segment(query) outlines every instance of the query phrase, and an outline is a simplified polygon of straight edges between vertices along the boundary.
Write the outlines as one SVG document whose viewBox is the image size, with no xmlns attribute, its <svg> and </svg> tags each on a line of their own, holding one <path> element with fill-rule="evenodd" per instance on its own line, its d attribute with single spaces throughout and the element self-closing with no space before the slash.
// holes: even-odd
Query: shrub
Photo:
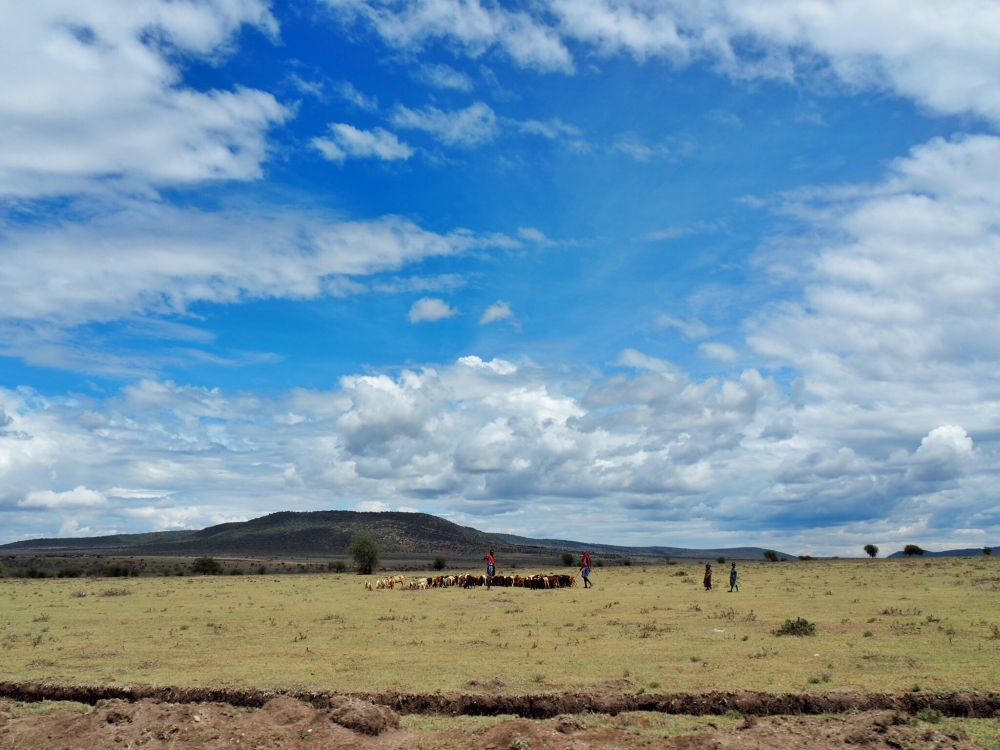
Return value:
<svg viewBox="0 0 1000 750">
<path fill-rule="evenodd" d="M 907 556 L 920 555 L 925 554 L 925 550 L 916 545 L 912 544 L 906 544 L 903 550 L 903 554 Z"/>
<path fill-rule="evenodd" d="M 120 596 L 124 596 L 131 595 L 132 591 L 127 588 L 110 588 L 100 592 L 99 596 L 106 597 Z"/>
<path fill-rule="evenodd" d="M 379 562 L 379 552 L 377 544 L 369 532 L 363 530 L 355 533 L 347 550 L 353 557 L 358 567 L 358 573 L 362 575 L 370 575 Z"/>
<path fill-rule="evenodd" d="M 631 561 L 629 557 L 626 557 L 621 560 L 621 565 L 626 567 L 631 566 Z"/>
<path fill-rule="evenodd" d="M 203 575 L 219 575 L 222 571 L 222 567 L 214 558 L 205 556 L 196 558 L 190 566 L 193 573 Z"/>
<path fill-rule="evenodd" d="M 61 568 L 57 573 L 57 578 L 75 578 L 80 577 L 83 573 L 82 569 L 74 567 Z"/>
<path fill-rule="evenodd" d="M 432 566 L 434 570 L 442 570 L 446 567 L 447 563 L 446 559 L 440 556 L 436 556 L 434 560 Z"/>
<path fill-rule="evenodd" d="M 561 556 L 561 560 L 563 565 L 568 567 L 573 565 L 574 561 L 574 556 L 569 552 L 563 552 Z"/>
<path fill-rule="evenodd" d="M 237 576 L 242 575 L 244 574 L 242 570 L 238 568 L 234 568 L 229 571 L 229 575 L 233 576 Z"/>
<path fill-rule="evenodd" d="M 814 636 L 816 633 L 816 625 L 800 617 L 793 621 L 789 619 L 778 629 L 774 631 L 774 635 L 779 636 L 789 635 L 800 636 Z"/>
<path fill-rule="evenodd" d="M 988 546 L 984 546 L 982 550 L 983 554 L 989 557 L 992 553 L 992 548 Z M 0 565 L 0 574 L 2 574 L 2 565 Z"/>
<path fill-rule="evenodd" d="M 725 563 L 726 562 L 726 558 L 724 556 L 720 556 L 716 558 L 717 563 L 721 565 Z"/>
<path fill-rule="evenodd" d="M 595 561 L 594 562 L 594 566 L 599 568 L 604 566 L 604 564 L 602 560 L 597 560 Z"/>
<path fill-rule="evenodd" d="M 778 554 L 773 550 L 765 550 L 763 553 L 763 557 L 767 560 L 771 562 L 778 562 Z"/>
<path fill-rule="evenodd" d="M 328 562 L 328 570 L 337 573 L 343 573 L 348 570 L 348 566 L 344 561 L 340 560 Z"/>
<path fill-rule="evenodd" d="M 4 566 L 2 562 L 0 562 L 0 576 L 1 578 L 4 574 L 4 570 L 5 570 Z"/>
<path fill-rule="evenodd" d="M 917 712 L 916 717 L 922 721 L 929 723 L 936 724 L 940 723 L 943 718 L 942 712 L 936 709 L 930 707 L 926 707 Z"/>
<path fill-rule="evenodd" d="M 876 558 L 879 552 L 879 549 L 876 545 L 872 544 L 868 544 L 863 547 L 865 553 L 871 558 Z"/>
<path fill-rule="evenodd" d="M 801 561 L 809 561 L 813 560 L 813 557 L 809 555 L 801 555 L 797 558 Z"/>
<path fill-rule="evenodd" d="M 258 575 L 263 575 L 267 573 L 267 567 L 262 564 L 258 566 L 257 571 L 256 571 Z"/>
</svg>

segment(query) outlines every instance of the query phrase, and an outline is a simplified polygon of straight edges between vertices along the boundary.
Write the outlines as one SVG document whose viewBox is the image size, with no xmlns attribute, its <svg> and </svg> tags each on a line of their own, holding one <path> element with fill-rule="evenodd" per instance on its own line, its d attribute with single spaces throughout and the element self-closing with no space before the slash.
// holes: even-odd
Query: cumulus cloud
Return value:
<svg viewBox="0 0 1000 750">
<path fill-rule="evenodd" d="M 516 13 L 475 1 L 429 0 L 399 5 L 388 0 L 325 0 L 343 19 L 365 21 L 391 46 L 417 52 L 432 39 L 445 39 L 475 58 L 494 47 L 505 50 L 515 62 L 528 67 L 572 72 L 574 68 L 569 46 L 582 46 L 586 52 L 603 55 L 628 54 L 640 60 L 660 56 L 679 66 L 703 59 L 735 78 L 761 77 L 788 80 L 817 77 L 837 80 L 852 88 L 890 90 L 938 112 L 950 114 L 969 112 L 1000 122 L 1000 48 L 994 43 L 1000 28 L 1000 11 L 995 4 L 964 0 L 944 5 L 934 0 L 912 0 L 902 12 L 894 0 L 791 0 L 779 4 L 765 0 L 711 0 L 694 4 L 680 0 L 546 0 Z"/>
<path fill-rule="evenodd" d="M 2 77 L 0 92 L 0 194 L 31 198 L 107 189 L 116 185 L 131 191 L 221 179 L 253 179 L 261 176 L 261 163 L 267 156 L 266 132 L 291 114 L 270 93 L 241 87 L 230 90 L 197 91 L 182 84 L 178 59 L 187 56 L 209 59 L 229 51 L 235 34 L 246 24 L 275 36 L 278 26 L 264 3 L 253 0 L 238 1 L 97 0 L 83 4 L 59 1 L 5 6 L 0 12 L 0 68 L 18 73 Z"/>
<path fill-rule="evenodd" d="M 486 325 L 497 321 L 513 319 L 515 317 L 509 303 L 499 299 L 497 302 L 487 307 L 479 321 L 480 325 Z"/>
<path fill-rule="evenodd" d="M 382 128 L 376 128 L 372 131 L 365 131 L 343 123 L 333 123 L 329 125 L 333 138 L 316 137 L 312 139 L 312 143 L 328 160 L 342 162 L 348 157 L 366 158 L 372 157 L 388 161 L 409 159 L 415 151 L 404 143 L 399 141 L 396 135 Z"/>
<path fill-rule="evenodd" d="M 446 145 L 470 148 L 492 140 L 496 137 L 498 131 L 496 114 L 489 106 L 481 102 L 477 102 L 462 110 L 446 111 L 431 107 L 420 110 L 412 110 L 402 106 L 397 107 L 391 118 L 394 125 L 401 128 L 421 130 L 429 133 Z"/>
<path fill-rule="evenodd" d="M 51 490 L 44 490 L 29 492 L 25 498 L 18 503 L 18 507 L 29 508 L 41 508 L 52 509 L 98 507 L 105 506 L 109 503 L 103 494 L 80 485 L 72 490 L 61 492 L 55 492 Z"/>
<path fill-rule="evenodd" d="M 446 302 L 438 298 L 422 298 L 414 303 L 408 314 L 408 318 L 411 323 L 428 322 L 438 321 L 459 314 L 458 310 L 449 306 Z"/>
<path fill-rule="evenodd" d="M 699 344 L 698 351 L 704 356 L 710 359 L 725 362 L 733 362 L 739 357 L 735 349 L 728 345 L 720 342 L 704 342 Z"/>
</svg>

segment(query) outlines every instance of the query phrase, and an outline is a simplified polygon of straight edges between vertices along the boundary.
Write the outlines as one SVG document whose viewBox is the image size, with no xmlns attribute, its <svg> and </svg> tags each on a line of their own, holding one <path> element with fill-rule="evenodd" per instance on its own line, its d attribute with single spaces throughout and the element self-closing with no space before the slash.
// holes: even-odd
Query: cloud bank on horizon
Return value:
<svg viewBox="0 0 1000 750">
<path fill-rule="evenodd" d="M 29 537 L 190 528 L 287 509 L 349 508 L 429 511 L 488 530 L 621 543 L 715 546 L 762 544 L 805 553 L 860 554 L 861 544 L 979 547 L 1000 539 L 1000 505 L 992 485 L 1000 464 L 1000 314 L 1000 2 L 816 0 L 683 3 L 665 0 L 503 2 L 334 0 L 268 4 L 257 0 L 98 0 L 82 5 L 55 0 L 0 10 L 0 543 Z"/>
</svg>

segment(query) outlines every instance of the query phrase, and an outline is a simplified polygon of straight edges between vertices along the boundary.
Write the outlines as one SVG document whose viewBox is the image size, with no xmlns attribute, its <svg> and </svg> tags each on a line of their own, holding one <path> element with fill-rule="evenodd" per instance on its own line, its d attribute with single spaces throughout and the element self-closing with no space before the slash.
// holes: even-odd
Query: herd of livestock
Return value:
<svg viewBox="0 0 1000 750">
<path fill-rule="evenodd" d="M 364 582 L 365 590 L 398 589 L 419 589 L 454 587 L 467 588 L 487 585 L 487 577 L 483 575 L 464 575 L 442 575 L 414 578 L 408 581 L 401 575 Z M 576 577 L 564 574 L 544 575 L 537 574 L 530 576 L 513 575 L 515 576 L 494 575 L 489 582 L 491 586 L 502 587 L 513 587 L 535 589 L 571 588 L 575 583 Z"/>
</svg>

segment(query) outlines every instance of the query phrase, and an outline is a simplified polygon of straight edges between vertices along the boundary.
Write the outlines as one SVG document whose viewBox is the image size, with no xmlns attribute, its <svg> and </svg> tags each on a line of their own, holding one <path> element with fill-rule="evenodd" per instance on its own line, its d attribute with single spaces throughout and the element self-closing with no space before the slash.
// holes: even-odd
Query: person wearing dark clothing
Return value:
<svg viewBox="0 0 1000 750">
<path fill-rule="evenodd" d="M 593 586 L 593 583 L 588 580 L 592 569 L 592 562 L 588 553 L 582 550 L 581 555 L 581 575 L 583 579 L 585 589 Z"/>
<path fill-rule="evenodd" d="M 738 594 L 739 590 L 739 585 L 738 574 L 735 562 L 731 562 L 731 567 L 729 579 L 730 585 L 729 593 L 735 590 Z"/>
<path fill-rule="evenodd" d="M 712 569 L 710 564 L 706 564 L 703 582 L 705 590 L 708 591 L 712 590 Z"/>
</svg>

